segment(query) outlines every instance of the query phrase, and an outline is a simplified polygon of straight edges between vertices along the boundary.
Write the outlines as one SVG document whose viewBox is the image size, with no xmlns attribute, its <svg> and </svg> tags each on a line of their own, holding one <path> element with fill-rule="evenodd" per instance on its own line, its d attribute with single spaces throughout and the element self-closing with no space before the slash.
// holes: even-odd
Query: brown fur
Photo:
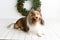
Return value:
<svg viewBox="0 0 60 40">
<path fill-rule="evenodd" d="M 40 22 L 40 24 L 43 24 L 42 20 L 43 22 L 41 12 L 39 10 L 35 11 L 31 10 L 27 16 L 27 17 L 20 18 L 14 25 L 15 30 L 16 29 L 20 29 L 19 28 L 25 32 L 28 32 L 29 31 L 29 27 L 28 26 L 30 25 L 27 25 L 27 18 L 29 22 L 32 22 L 30 23 L 35 25 L 36 23 L 36 17 L 39 17 L 38 18 L 38 22 Z M 37 15 L 38 16 L 36 16 L 36 15 Z"/>
<path fill-rule="evenodd" d="M 20 19 L 14 24 L 14 28 L 18 29 L 19 28 L 25 32 L 28 32 L 29 30 L 28 25 L 27 27 L 27 23 L 26 20 L 27 22 L 26 17 Z"/>
<path fill-rule="evenodd" d="M 28 16 L 29 16 L 28 20 L 32 22 L 32 24 L 36 25 L 34 24 L 36 24 L 36 17 L 39 17 L 38 18 L 38 19 L 41 24 L 42 22 L 41 23 L 42 20 L 41 10 L 32 10 L 30 11 Z M 36 15 L 37 15 L 37 16 L 36 16 Z"/>
</svg>

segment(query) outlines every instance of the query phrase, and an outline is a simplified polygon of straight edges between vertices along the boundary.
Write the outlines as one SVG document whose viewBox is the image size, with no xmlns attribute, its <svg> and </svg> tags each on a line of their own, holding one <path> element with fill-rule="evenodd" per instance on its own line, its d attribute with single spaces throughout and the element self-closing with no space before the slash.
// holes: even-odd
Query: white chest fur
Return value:
<svg viewBox="0 0 60 40">
<path fill-rule="evenodd" d="M 41 33 L 42 33 L 42 25 L 41 27 L 40 23 L 36 23 L 36 25 L 32 25 L 28 24 L 30 30 L 29 31 L 36 34 Z"/>
</svg>

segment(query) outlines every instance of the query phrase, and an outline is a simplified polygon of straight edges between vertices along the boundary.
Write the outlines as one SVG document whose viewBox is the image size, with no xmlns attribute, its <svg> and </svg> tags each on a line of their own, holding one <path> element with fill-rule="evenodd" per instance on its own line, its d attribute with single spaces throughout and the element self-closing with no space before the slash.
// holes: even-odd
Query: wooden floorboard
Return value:
<svg viewBox="0 0 60 40">
<path fill-rule="evenodd" d="M 12 28 L 7 28 L 8 25 L 14 21 L 17 21 L 14 19 L 15 20 L 7 19 L 1 19 L 0 22 L 0 39 L 12 39 L 16 40 L 14 39 L 21 40 L 60 40 L 59 28 L 57 28 L 55 27 L 59 24 L 54 25 L 54 23 L 51 24 L 50 25 L 51 22 L 48 21 L 46 24 L 48 24 L 44 26 L 47 26 L 46 30 L 44 31 L 47 31 L 43 34 L 46 34 L 41 37 L 38 37 L 37 35 L 30 33 L 26 33 L 20 30 L 19 30 Z M 53 28 L 52 25 L 52 24 L 53 24 Z M 12 25 L 12 27 L 13 27 L 13 26 Z M 54 28 L 55 28 L 55 29 L 54 30 Z M 56 29 L 58 30 L 55 30 Z"/>
</svg>

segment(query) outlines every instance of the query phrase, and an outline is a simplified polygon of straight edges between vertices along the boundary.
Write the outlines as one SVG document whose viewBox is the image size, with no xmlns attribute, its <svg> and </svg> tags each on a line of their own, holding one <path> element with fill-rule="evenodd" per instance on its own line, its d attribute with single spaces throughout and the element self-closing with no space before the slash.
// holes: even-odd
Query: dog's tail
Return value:
<svg viewBox="0 0 60 40">
<path fill-rule="evenodd" d="M 11 26 L 15 24 L 16 23 L 12 23 L 8 25 L 7 28 L 10 28 Z"/>
</svg>

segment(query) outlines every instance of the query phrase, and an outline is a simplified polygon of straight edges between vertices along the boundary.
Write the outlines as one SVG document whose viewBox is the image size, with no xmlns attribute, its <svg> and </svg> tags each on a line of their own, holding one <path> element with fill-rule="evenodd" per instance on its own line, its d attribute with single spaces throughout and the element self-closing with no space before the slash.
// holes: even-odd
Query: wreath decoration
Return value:
<svg viewBox="0 0 60 40">
<path fill-rule="evenodd" d="M 24 4 L 22 4 L 26 1 L 29 1 L 27 0 L 17 0 L 17 8 L 18 12 L 22 14 L 23 16 L 27 16 L 27 15 L 29 11 L 25 8 L 23 8 Z M 36 9 L 41 7 L 41 3 L 40 0 L 32 0 L 32 9 L 36 10 L 38 10 Z"/>
</svg>

